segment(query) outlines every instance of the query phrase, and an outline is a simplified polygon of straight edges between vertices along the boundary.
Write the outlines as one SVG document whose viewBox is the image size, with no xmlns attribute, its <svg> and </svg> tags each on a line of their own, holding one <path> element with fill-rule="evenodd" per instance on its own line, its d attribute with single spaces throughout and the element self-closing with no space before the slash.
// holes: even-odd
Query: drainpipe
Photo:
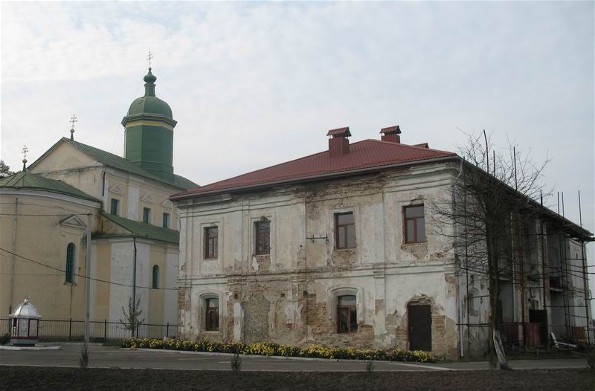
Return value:
<svg viewBox="0 0 595 391">
<path fill-rule="evenodd" d="M 106 174 L 105 168 L 102 173 L 102 187 L 101 191 L 102 199 L 105 196 Z"/>
<path fill-rule="evenodd" d="M 91 282 L 90 278 L 91 260 L 91 213 L 89 213 L 88 218 L 86 230 L 86 300 L 85 323 L 85 344 L 89 344 L 90 334 L 90 315 L 91 293 Z"/>
<path fill-rule="evenodd" d="M 549 267 L 549 251 L 547 251 L 548 239 L 546 230 L 544 230 L 544 224 L 543 219 L 539 219 L 540 227 L 541 249 L 543 255 L 542 258 L 542 269 L 541 278 L 543 282 L 542 284 L 543 304 L 543 308 L 546 312 L 546 323 L 545 327 L 549 336 L 549 329 L 548 325 L 551 324 L 551 306 L 548 312 L 547 309 L 547 288 L 549 288 L 549 277 L 546 281 L 546 267 L 550 268 Z M 547 343 L 548 338 L 542 342 Z"/>
<path fill-rule="evenodd" d="M 583 286 L 585 307 L 586 321 L 586 334 L 587 340 L 589 344 L 591 343 L 590 326 L 591 321 L 590 310 L 590 302 L 589 297 L 590 295 L 588 275 L 588 269 L 587 260 L 585 254 L 585 250 L 586 244 L 581 238 L 580 242 L 581 246 L 581 254 L 583 270 Z"/>
<path fill-rule="evenodd" d="M 136 276 L 137 260 L 137 256 L 136 237 L 133 237 L 133 244 L 134 248 L 133 257 L 133 277 L 132 300 L 132 309 L 133 313 L 136 313 Z M 132 337 L 134 337 L 134 334 L 136 325 L 134 324 L 131 331 Z M 136 323 L 136 319 L 134 317 L 133 319 L 134 323 Z M 128 314 L 131 315 L 133 314 Z"/>
<path fill-rule="evenodd" d="M 456 289 L 457 327 L 459 343 L 459 353 L 460 357 L 464 357 L 465 352 L 464 349 L 464 340 L 462 328 L 462 313 L 461 303 L 462 301 L 460 295 L 461 291 L 460 287 L 461 283 L 461 277 L 462 269 L 460 263 L 461 261 L 458 252 L 458 243 L 459 231 L 460 229 L 457 222 L 454 222 L 455 228 L 455 237 L 457 242 L 455 242 L 455 263 Z M 456 208 L 457 196 L 457 183 L 463 172 L 463 163 L 464 161 L 461 157 L 461 160 L 458 174 L 453 185 L 453 202 Z M 467 284 L 467 292 L 468 290 L 468 282 Z"/>
<path fill-rule="evenodd" d="M 308 252 L 307 248 L 308 244 L 307 236 L 308 232 L 308 223 L 307 211 L 308 205 L 307 196 L 306 194 L 304 202 L 304 235 L 306 238 L 303 243 L 304 259 L 304 273 L 305 281 L 304 290 L 302 293 L 302 298 L 304 301 L 305 315 L 305 319 L 301 320 L 304 322 L 305 338 L 307 341 L 309 338 L 309 326 L 308 289 L 308 265 L 307 261 L 308 257 Z M 299 302 L 299 291 L 298 293 L 298 304 Z M 299 303 L 298 306 L 299 309 Z"/>
<path fill-rule="evenodd" d="M 13 221 L 13 226 L 12 249 L 12 254 L 11 277 L 11 284 L 9 306 L 9 314 L 12 314 L 12 307 L 14 292 L 15 269 L 16 263 L 16 243 L 18 220 L 18 196 L 15 199 L 15 211 Z"/>
<path fill-rule="evenodd" d="M 512 300 L 512 319 L 513 327 L 518 327 L 516 321 L 518 317 L 516 311 L 517 308 L 516 303 L 517 294 L 516 289 L 516 276 L 515 271 L 516 261 L 515 245 L 520 247 L 515 239 L 516 232 L 515 227 L 515 217 L 512 211 L 509 218 L 510 226 L 510 231 L 511 242 L 510 246 L 511 254 L 511 278 L 512 292 L 511 296 Z M 519 212 L 518 220 L 519 218 L 519 244 L 521 243 L 522 227 L 521 217 Z M 522 257 L 520 262 L 523 262 Z"/>
</svg>

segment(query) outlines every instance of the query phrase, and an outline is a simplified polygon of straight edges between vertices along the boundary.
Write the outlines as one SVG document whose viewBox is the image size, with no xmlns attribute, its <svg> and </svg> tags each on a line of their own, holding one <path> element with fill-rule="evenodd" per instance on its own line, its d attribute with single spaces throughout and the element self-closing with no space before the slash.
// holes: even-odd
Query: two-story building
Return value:
<svg viewBox="0 0 595 391">
<path fill-rule="evenodd" d="M 395 126 L 382 129 L 381 140 L 365 140 L 349 144 L 350 128 L 331 129 L 328 150 L 180 193 L 170 198 L 180 210 L 179 335 L 184 338 L 203 337 L 227 341 L 260 342 L 265 341 L 300 345 L 315 343 L 331 346 L 424 350 L 449 357 L 483 353 L 487 348 L 489 306 L 487 277 L 482 271 L 463 267 L 462 255 L 453 241 L 457 231 L 454 222 L 438 228 L 429 206 L 433 200 L 444 196 L 460 172 L 461 158 L 454 153 L 430 149 L 427 144 L 407 145 L 400 142 L 400 128 Z M 517 328 L 516 341 L 523 340 L 525 324 L 545 322 L 546 327 L 554 325 L 550 291 L 543 283 L 551 276 L 543 261 L 544 252 L 536 253 L 538 280 L 533 291 L 519 283 L 502 288 L 500 298 L 505 321 Z M 543 209 L 549 222 L 574 238 L 582 246 L 590 233 Z M 529 319 L 529 305 L 515 305 L 521 298 L 533 297 L 535 308 L 543 311 Z"/>
</svg>

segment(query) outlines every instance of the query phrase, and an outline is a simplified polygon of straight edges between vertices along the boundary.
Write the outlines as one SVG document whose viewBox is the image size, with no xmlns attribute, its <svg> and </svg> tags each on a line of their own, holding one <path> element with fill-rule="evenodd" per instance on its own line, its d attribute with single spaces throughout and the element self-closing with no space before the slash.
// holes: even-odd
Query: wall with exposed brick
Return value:
<svg viewBox="0 0 595 391">
<path fill-rule="evenodd" d="M 182 256 L 179 282 L 192 293 L 180 293 L 181 334 L 188 338 L 207 337 L 229 341 L 259 342 L 266 341 L 299 345 L 315 343 L 330 346 L 370 348 L 409 348 L 407 304 L 415 300 L 426 300 L 431 303 L 432 353 L 456 358 L 458 349 L 457 318 L 457 281 L 454 275 L 454 256 L 452 244 L 433 234 L 429 207 L 425 208 L 427 242 L 403 245 L 403 206 L 426 205 L 431 198 L 440 195 L 449 182 L 450 173 L 437 164 L 298 186 L 282 186 L 265 192 L 228 196 L 202 203 L 198 200 L 180 207 L 182 223 Z M 337 333 L 337 296 L 353 293 L 356 297 L 357 333 Z M 335 213 L 353 212 L 355 220 L 356 247 L 347 249 L 335 249 Z M 203 331 L 204 305 L 201 298 L 209 292 L 220 296 L 220 331 L 215 333 Z M 262 218 L 270 221 L 270 255 L 254 255 L 254 223 Z M 218 255 L 216 259 L 203 259 L 204 228 L 208 226 L 218 226 Z"/>
</svg>

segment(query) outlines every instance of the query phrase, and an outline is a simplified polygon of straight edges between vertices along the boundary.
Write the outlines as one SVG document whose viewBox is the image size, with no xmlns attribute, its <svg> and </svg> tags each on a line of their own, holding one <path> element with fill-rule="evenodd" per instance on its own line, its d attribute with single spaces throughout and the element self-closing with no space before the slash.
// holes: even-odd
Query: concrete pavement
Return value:
<svg viewBox="0 0 595 391">
<path fill-rule="evenodd" d="M 232 354 L 142 349 L 126 349 L 98 344 L 89 344 L 89 367 L 94 368 L 172 369 L 181 370 L 230 370 Z M 24 349 L 17 349 L 4 346 L 0 347 L 0 365 L 56 367 L 78 367 L 80 354 L 84 345 L 80 343 L 58 343 Z M 367 362 L 360 360 L 336 360 L 301 358 L 271 357 L 240 355 L 242 359 L 242 371 L 294 371 L 298 372 L 319 371 L 325 372 L 338 371 L 345 372 L 366 371 Z M 374 361 L 374 371 L 439 371 L 480 370 L 489 369 L 488 361 L 464 362 L 455 362 L 431 364 Z M 509 360 L 512 369 L 554 369 L 587 368 L 586 358 L 569 358 L 559 359 Z"/>
</svg>

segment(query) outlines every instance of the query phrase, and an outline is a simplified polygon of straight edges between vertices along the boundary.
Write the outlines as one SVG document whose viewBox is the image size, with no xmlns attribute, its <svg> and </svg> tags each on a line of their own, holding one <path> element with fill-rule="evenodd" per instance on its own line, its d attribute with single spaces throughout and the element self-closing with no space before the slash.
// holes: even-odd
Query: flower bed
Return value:
<svg viewBox="0 0 595 391">
<path fill-rule="evenodd" d="M 436 358 L 432 354 L 422 351 L 411 351 L 396 349 L 382 350 L 344 348 L 331 348 L 318 345 L 312 345 L 302 348 L 294 346 L 271 343 L 257 343 L 248 345 L 241 343 L 227 343 L 217 342 L 205 339 L 199 339 L 194 341 L 173 339 L 130 338 L 122 341 L 121 348 L 137 348 L 162 349 L 207 352 L 236 353 L 250 355 L 321 358 L 332 359 L 372 360 L 383 361 L 397 361 L 431 363 L 436 362 Z"/>
</svg>

